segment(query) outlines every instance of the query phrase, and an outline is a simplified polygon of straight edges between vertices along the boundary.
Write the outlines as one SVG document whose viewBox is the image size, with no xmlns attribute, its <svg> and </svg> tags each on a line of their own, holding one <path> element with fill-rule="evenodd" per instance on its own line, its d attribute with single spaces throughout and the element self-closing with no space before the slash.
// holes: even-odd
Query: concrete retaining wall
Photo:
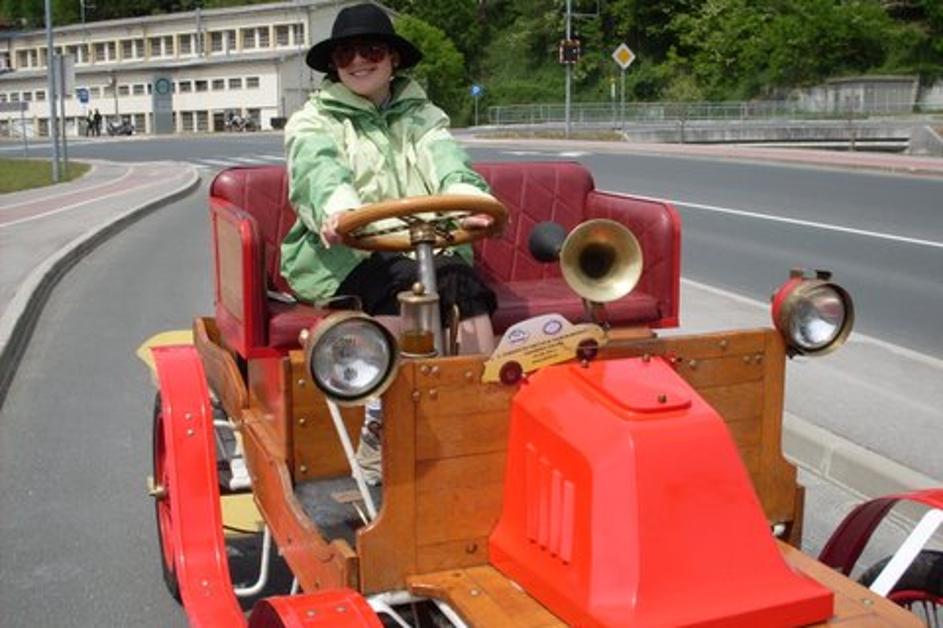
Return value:
<svg viewBox="0 0 943 628">
<path fill-rule="evenodd" d="M 926 125 L 913 128 L 910 139 L 908 153 L 915 155 L 932 156 L 943 156 L 943 138 L 932 126 Z"/>
</svg>

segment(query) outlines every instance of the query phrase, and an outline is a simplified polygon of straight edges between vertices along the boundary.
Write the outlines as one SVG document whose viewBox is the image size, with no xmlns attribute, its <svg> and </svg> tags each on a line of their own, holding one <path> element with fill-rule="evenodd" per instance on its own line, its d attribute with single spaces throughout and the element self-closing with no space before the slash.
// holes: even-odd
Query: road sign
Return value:
<svg viewBox="0 0 943 628">
<path fill-rule="evenodd" d="M 75 95 L 79 103 L 85 105 L 89 103 L 90 98 L 90 94 L 87 88 L 82 87 L 80 88 L 76 88 Z"/>
<path fill-rule="evenodd" d="M 621 43 L 612 54 L 612 57 L 616 63 L 620 66 L 623 71 L 627 69 L 632 64 L 635 59 L 635 54 L 625 43 Z"/>
<path fill-rule="evenodd" d="M 476 97 L 476 98 L 482 95 L 484 91 L 484 89 L 481 85 L 473 84 L 470 89 L 471 96 Z"/>
</svg>

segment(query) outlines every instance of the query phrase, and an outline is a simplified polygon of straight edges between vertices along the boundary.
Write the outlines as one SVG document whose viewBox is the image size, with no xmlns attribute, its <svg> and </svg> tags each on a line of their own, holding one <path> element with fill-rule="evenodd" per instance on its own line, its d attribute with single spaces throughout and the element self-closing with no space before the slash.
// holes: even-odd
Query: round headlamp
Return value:
<svg viewBox="0 0 943 628">
<path fill-rule="evenodd" d="M 379 396 L 392 382 L 398 363 L 398 352 L 395 340 L 391 333 L 375 320 L 360 312 L 338 312 L 327 317 L 303 338 L 307 368 L 311 377 L 320 390 L 329 398 L 339 405 L 356 405 L 371 397 Z"/>
<path fill-rule="evenodd" d="M 822 355 L 837 349 L 847 340 L 854 322 L 854 312 L 853 303 L 848 293 L 837 284 L 830 281 L 831 273 L 817 270 L 814 276 L 808 278 L 802 271 L 794 270 L 788 279 L 773 296 L 772 315 L 774 324 L 785 340 L 790 354 L 813 355 Z"/>
</svg>

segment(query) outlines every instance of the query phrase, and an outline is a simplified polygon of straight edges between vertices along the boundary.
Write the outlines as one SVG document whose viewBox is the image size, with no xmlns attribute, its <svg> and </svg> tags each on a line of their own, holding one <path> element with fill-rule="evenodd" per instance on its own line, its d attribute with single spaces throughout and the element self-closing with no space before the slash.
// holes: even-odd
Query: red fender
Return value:
<svg viewBox="0 0 943 628">
<path fill-rule="evenodd" d="M 943 509 L 943 489 L 926 489 L 881 497 L 861 504 L 850 512 L 832 534 L 820 554 L 818 561 L 839 570 L 845 575 L 849 575 L 874 531 L 886 515 L 899 500 L 913 501 L 934 508 Z"/>
<path fill-rule="evenodd" d="M 322 626 L 332 628 L 382 628 L 383 625 L 364 597 L 352 589 L 342 588 L 326 590 L 315 593 L 290 596 L 271 597 L 257 603 L 253 609 L 249 624 L 249 628 L 298 628 Z"/>
<path fill-rule="evenodd" d="M 153 352 L 161 395 L 166 455 L 166 486 L 174 525 L 172 530 L 175 568 L 183 603 L 191 626 L 246 626 L 246 621 L 233 591 L 223 536 L 211 407 L 204 369 L 197 351 L 191 346 L 154 347 Z"/>
</svg>

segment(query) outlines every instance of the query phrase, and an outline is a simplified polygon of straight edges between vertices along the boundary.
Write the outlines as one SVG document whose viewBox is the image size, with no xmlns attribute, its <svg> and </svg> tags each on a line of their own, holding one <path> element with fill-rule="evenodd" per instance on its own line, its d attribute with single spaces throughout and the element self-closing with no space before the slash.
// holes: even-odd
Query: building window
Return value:
<svg viewBox="0 0 943 628">
<path fill-rule="evenodd" d="M 205 80 L 194 80 L 194 90 L 197 92 L 204 92 L 208 91 L 208 82 Z"/>
<path fill-rule="evenodd" d="M 266 48 L 270 47 L 270 32 L 268 27 L 260 27 L 258 30 L 258 47 L 262 48 Z"/>
<path fill-rule="evenodd" d="M 99 98 L 101 95 L 101 88 L 97 86 L 93 86 L 95 87 L 90 87 L 89 90 L 90 98 Z"/>
<path fill-rule="evenodd" d="M 209 131 L 209 117 L 208 112 L 204 110 L 196 112 L 196 130 L 199 132 L 205 132 Z"/>
<path fill-rule="evenodd" d="M 193 112 L 185 111 L 181 113 L 181 122 L 182 130 L 188 132 L 192 132 L 194 129 L 194 119 Z"/>
<path fill-rule="evenodd" d="M 107 97 L 115 96 L 114 95 L 114 87 L 111 85 L 106 85 L 102 87 L 102 96 Z"/>
<path fill-rule="evenodd" d="M 145 133 L 146 127 L 145 114 L 141 113 L 134 113 L 133 116 L 133 124 L 135 128 L 135 133 Z"/>
<path fill-rule="evenodd" d="M 116 43 L 112 41 L 106 43 L 106 55 L 108 60 L 113 61 L 117 59 L 116 47 Z"/>
<path fill-rule="evenodd" d="M 145 40 L 142 38 L 133 40 L 134 48 L 133 53 L 133 57 L 137 59 L 143 59 L 145 56 Z"/>
<path fill-rule="evenodd" d="M 217 91 L 225 89 L 225 79 L 212 79 L 212 90 Z"/>
<path fill-rule="evenodd" d="M 19 50 L 16 55 L 17 63 L 17 67 L 22 68 L 26 68 L 28 65 L 28 51 L 24 50 Z"/>
<path fill-rule="evenodd" d="M 290 29 L 288 25 L 275 25 L 275 35 L 276 45 L 280 47 L 290 46 Z"/>
<path fill-rule="evenodd" d="M 121 53 L 123 59 L 130 59 L 134 57 L 134 49 L 133 40 L 121 40 Z"/>
<path fill-rule="evenodd" d="M 118 95 L 121 96 L 128 96 L 130 91 L 128 85 L 126 84 L 122 84 L 118 86 Z"/>
<path fill-rule="evenodd" d="M 79 63 L 87 63 L 90 57 L 88 44 L 80 44 L 77 48 L 77 58 Z"/>
<path fill-rule="evenodd" d="M 237 90 L 242 89 L 242 78 L 230 78 L 228 82 L 230 90 Z"/>
<path fill-rule="evenodd" d="M 143 84 L 137 84 L 133 85 L 133 94 L 136 95 L 144 95 L 145 91 L 145 85 Z"/>
<path fill-rule="evenodd" d="M 37 90 L 35 93 L 35 100 L 38 101 L 45 101 L 46 99 L 46 94 L 45 90 Z"/>
<path fill-rule="evenodd" d="M 174 56 L 174 39 L 173 35 L 163 36 L 163 50 L 164 56 Z"/>
<path fill-rule="evenodd" d="M 223 52 L 223 33 L 220 31 L 210 32 L 211 48 L 211 52 Z"/>
<path fill-rule="evenodd" d="M 185 35 L 180 35 L 178 38 L 178 51 L 181 56 L 186 55 L 192 55 L 192 35 L 187 34 Z"/>
<path fill-rule="evenodd" d="M 6 103 L 7 101 L 7 95 L 4 93 L 0 93 L 0 103 Z"/>
<path fill-rule="evenodd" d="M 248 108 L 246 111 L 248 118 L 254 122 L 255 128 L 261 128 L 261 109 L 257 108 Z"/>
<path fill-rule="evenodd" d="M 252 49 L 256 48 L 256 28 L 245 28 L 241 30 L 243 45 L 243 49 Z"/>
<path fill-rule="evenodd" d="M 22 95 L 22 99 L 24 102 L 28 102 L 32 101 L 32 92 L 28 91 L 24 91 Z"/>
<path fill-rule="evenodd" d="M 38 49 L 30 49 L 29 52 L 29 63 L 31 67 L 39 67 L 39 53 Z"/>
<path fill-rule="evenodd" d="M 161 37 L 149 37 L 150 57 L 158 57 L 162 56 L 161 43 Z"/>
<path fill-rule="evenodd" d="M 226 41 L 226 47 L 227 51 L 236 51 L 237 47 L 237 34 L 235 29 L 225 31 Z"/>
<path fill-rule="evenodd" d="M 20 101 L 20 97 L 18 92 L 12 92 L 10 95 L 10 101 L 11 103 L 15 103 Z"/>
<path fill-rule="evenodd" d="M 191 81 L 179 81 L 179 89 L 180 93 L 188 93 L 192 91 L 192 85 Z"/>
<path fill-rule="evenodd" d="M 105 43 L 94 43 L 94 60 L 97 62 L 101 62 L 106 60 Z"/>
<path fill-rule="evenodd" d="M 297 23 L 292 25 L 293 38 L 293 42 L 295 46 L 302 46 L 305 42 L 305 27 L 303 23 Z"/>
<path fill-rule="evenodd" d="M 246 89 L 252 89 L 259 88 L 260 78 L 256 76 L 257 77 L 246 77 Z"/>
</svg>

